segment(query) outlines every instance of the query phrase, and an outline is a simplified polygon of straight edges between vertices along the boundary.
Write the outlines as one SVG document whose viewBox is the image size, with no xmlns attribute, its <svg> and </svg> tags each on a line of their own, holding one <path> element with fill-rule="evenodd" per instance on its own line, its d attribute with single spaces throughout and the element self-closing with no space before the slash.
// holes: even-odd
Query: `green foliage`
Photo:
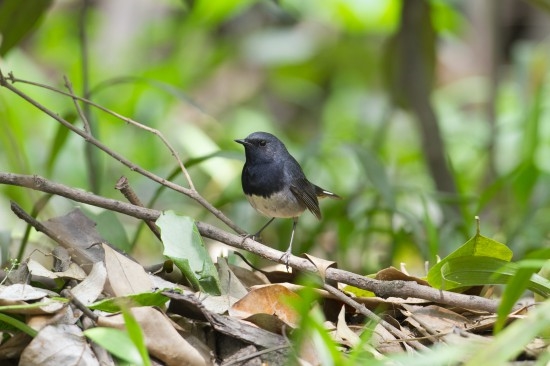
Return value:
<svg viewBox="0 0 550 366">
<path fill-rule="evenodd" d="M 112 328 L 100 327 L 95 327 L 84 331 L 85 336 L 105 349 L 118 358 L 132 365 L 145 365 L 138 349 L 126 331 Z"/>
<path fill-rule="evenodd" d="M 427 279 L 431 286 L 438 288 L 447 290 L 460 287 L 468 286 L 467 282 L 476 282 L 478 278 L 479 270 L 483 271 L 486 279 L 496 270 L 502 267 L 510 261 L 513 254 L 511 250 L 505 245 L 481 235 L 478 228 L 476 234 L 462 246 L 445 258 L 436 264 L 429 270 Z M 486 273 L 484 265 L 487 266 L 488 270 Z M 466 265 L 470 266 L 470 269 L 463 267 Z"/>
<path fill-rule="evenodd" d="M 121 302 L 127 302 L 135 306 L 154 306 L 161 307 L 165 305 L 168 300 L 168 298 L 157 291 L 158 292 L 136 294 L 122 297 L 106 298 L 108 299 L 101 300 L 89 305 L 89 309 L 99 310 L 112 313 L 121 311 Z"/>
<path fill-rule="evenodd" d="M 7 52 L 18 44 L 26 35 L 30 33 L 42 16 L 46 13 L 53 0 L 37 0 L 30 6 L 24 2 L 17 0 L 5 0 L 0 3 L 0 33 L 2 40 L 0 47 L 0 55 L 5 56 Z"/>
<path fill-rule="evenodd" d="M 468 44 L 468 18 L 453 2 L 430 0 L 422 10 L 421 49 L 432 101 L 458 193 L 449 197 L 436 192 L 414 116 L 396 106 L 408 107 L 398 63 L 406 58 L 400 23 L 401 1 L 320 1 L 313 0 L 152 2 L 129 17 L 126 11 L 91 5 L 85 18 L 80 18 L 80 6 L 49 6 L 51 1 L 38 1 L 30 8 L 25 1 L 9 0 L 0 3 L 2 72 L 64 89 L 62 75 L 67 75 L 79 95 L 161 131 L 175 145 L 200 192 L 244 228 L 254 231 L 265 219 L 254 213 L 242 195 L 239 178 L 243 158 L 233 141 L 259 129 L 276 133 L 302 164 L 310 180 L 345 197 L 343 201 L 322 201 L 323 220 L 319 222 L 307 213 L 301 218 L 295 242 L 296 252 L 314 251 L 339 262 L 340 267 L 366 274 L 404 261 L 412 272 L 422 272 L 425 259 L 435 264 L 436 255 L 445 258 L 432 266 L 428 278 L 433 286 L 449 289 L 488 283 L 506 283 L 496 329 L 501 329 L 506 315 L 527 288 L 548 296 L 547 281 L 534 275 L 550 258 L 540 247 L 546 245 L 550 220 L 550 178 L 547 94 L 550 60 L 547 43 L 527 40 L 513 44 L 505 70 L 495 70 L 500 78 L 493 97 L 486 95 L 489 76 L 474 77 L 477 68 L 454 74 L 442 47 Z M 196 287 L 219 294 L 217 277 L 192 220 L 218 221 L 193 202 L 134 173 L 102 154 L 97 154 L 98 176 L 89 176 L 92 161 L 82 141 L 19 98 L 2 90 L 0 94 L 0 119 L 5 124 L 1 138 L 0 171 L 43 175 L 53 180 L 120 199 L 112 187 L 121 174 L 127 175 L 142 201 L 158 209 L 185 212 L 175 231 L 189 240 L 175 240 L 169 229 L 163 228 L 167 253 Z M 94 136 L 141 167 L 182 183 L 173 158 L 154 136 L 94 109 L 88 115 L 95 126 Z M 158 254 L 151 244 L 157 240 L 147 231 L 135 229 L 136 223 L 108 217 L 106 233 L 110 241 L 147 259 Z M 10 231 L 13 239 L 25 235 L 9 211 L 9 199 L 31 208 L 40 196 L 34 192 L 1 186 L 2 232 Z M 71 99 L 20 83 L 16 84 L 77 127 L 84 125 Z M 291 226 L 289 220 L 277 220 L 264 234 L 264 242 L 285 249 Z M 325 354 L 344 362 L 321 329 L 319 313 L 304 322 L 304 332 L 317 332 Z M 37 212 L 40 220 L 66 212 L 70 203 L 55 199 Z M 471 240 L 466 229 L 477 214 L 495 241 L 477 234 Z M 81 30 L 87 34 L 89 51 L 86 67 L 81 61 Z M 497 335 L 495 344 L 507 347 L 506 340 L 506 330 Z M 437 351 L 435 356 L 456 354 L 459 361 L 461 349 Z M 113 33 L 113 25 L 127 24 L 127 28 Z M 507 348 L 506 358 L 519 349 L 517 345 Z M 27 249 L 26 238 L 20 248 L 20 260 Z M 451 205 L 458 207 L 453 217 L 446 214 Z M 89 86 L 84 85 L 82 74 L 89 74 Z M 486 110 L 494 104 L 494 121 Z M 516 321 L 519 330 L 530 322 Z M 539 328 L 524 334 L 533 338 Z"/>
<path fill-rule="evenodd" d="M 221 295 L 221 289 L 217 270 L 210 257 L 206 249 L 193 219 L 186 216 L 178 216 L 171 211 L 167 211 L 162 214 L 156 222 L 161 230 L 161 235 L 164 248 L 164 255 L 174 262 L 191 284 L 196 291 L 203 291 L 212 295 Z"/>
<path fill-rule="evenodd" d="M 36 336 L 38 332 L 34 329 L 21 320 L 16 317 L 12 315 L 8 315 L 0 312 L 0 328 L 3 331 L 12 331 L 16 329 L 25 333 L 32 337 Z M 4 310 L 10 310 L 6 309 Z"/>
</svg>

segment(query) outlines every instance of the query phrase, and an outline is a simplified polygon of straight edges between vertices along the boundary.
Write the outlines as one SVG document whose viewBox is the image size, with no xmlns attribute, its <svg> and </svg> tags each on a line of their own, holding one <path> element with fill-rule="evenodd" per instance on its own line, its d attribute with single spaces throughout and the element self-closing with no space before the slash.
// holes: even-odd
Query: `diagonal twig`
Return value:
<svg viewBox="0 0 550 366">
<path fill-rule="evenodd" d="M 196 191 L 192 185 L 188 188 L 173 183 L 133 163 L 123 156 L 117 153 L 95 138 L 72 124 L 44 106 L 11 84 L 17 81 L 22 82 L 20 79 L 15 79 L 11 74 L 9 79 L 5 78 L 0 69 L 0 86 L 4 87 L 25 100 L 60 123 L 67 128 L 80 136 L 88 143 L 92 144 L 132 170 L 148 178 L 173 190 L 181 193 L 196 201 L 238 234 L 246 234 L 246 231 L 242 229 L 231 220 L 222 212 L 216 208 Z M 170 150 L 172 154 L 178 161 L 185 175 L 189 177 L 187 171 L 184 167 L 175 151 L 166 140 L 159 131 L 122 116 L 105 108 L 84 99 L 55 89 L 47 86 L 43 86 L 48 89 L 88 103 L 121 119 L 129 123 L 140 127 L 158 136 L 163 140 Z M 42 86 L 40 84 L 29 82 L 29 84 Z"/>
</svg>

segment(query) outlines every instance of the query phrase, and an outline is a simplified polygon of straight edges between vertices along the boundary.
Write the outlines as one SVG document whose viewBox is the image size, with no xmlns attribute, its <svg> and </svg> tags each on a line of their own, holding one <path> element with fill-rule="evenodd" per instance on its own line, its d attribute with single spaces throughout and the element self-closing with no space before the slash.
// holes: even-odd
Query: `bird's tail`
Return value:
<svg viewBox="0 0 550 366">
<path fill-rule="evenodd" d="M 324 189 L 320 187 L 315 185 L 315 192 L 317 196 L 317 197 L 322 198 L 326 197 L 334 199 L 341 199 L 343 198 L 334 193 Z"/>
</svg>

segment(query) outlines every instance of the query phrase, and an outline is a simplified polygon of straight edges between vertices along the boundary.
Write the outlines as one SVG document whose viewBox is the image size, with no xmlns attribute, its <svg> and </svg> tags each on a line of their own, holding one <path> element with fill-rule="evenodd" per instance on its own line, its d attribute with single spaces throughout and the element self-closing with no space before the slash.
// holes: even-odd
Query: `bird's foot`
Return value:
<svg viewBox="0 0 550 366">
<path fill-rule="evenodd" d="M 245 240 L 250 238 L 251 239 L 255 241 L 260 242 L 260 238 L 258 234 L 257 233 L 255 234 L 241 234 L 242 240 L 241 239 L 241 244 L 243 244 Z"/>
<path fill-rule="evenodd" d="M 280 258 L 280 260 L 283 260 L 286 266 L 286 269 L 288 273 L 289 271 L 289 260 L 291 255 L 290 251 L 287 251 L 283 253 L 283 254 Z"/>
</svg>

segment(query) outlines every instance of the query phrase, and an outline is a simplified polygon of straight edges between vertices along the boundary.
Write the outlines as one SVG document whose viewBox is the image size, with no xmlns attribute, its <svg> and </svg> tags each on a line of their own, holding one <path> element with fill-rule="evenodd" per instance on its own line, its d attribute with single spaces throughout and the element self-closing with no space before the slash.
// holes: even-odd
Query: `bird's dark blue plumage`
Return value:
<svg viewBox="0 0 550 366">
<path fill-rule="evenodd" d="M 286 253 L 287 257 L 287 264 L 291 249 L 294 231 L 298 218 L 307 208 L 320 220 L 321 214 L 317 197 L 324 197 L 341 198 L 335 194 L 323 189 L 308 181 L 299 164 L 279 139 L 270 133 L 262 132 L 254 132 L 244 139 L 234 140 L 245 147 L 246 160 L 242 173 L 242 185 L 244 193 L 251 204 L 256 210 L 272 219 L 253 236 L 257 236 L 275 217 L 294 218 L 294 224 L 289 248 Z"/>
</svg>

